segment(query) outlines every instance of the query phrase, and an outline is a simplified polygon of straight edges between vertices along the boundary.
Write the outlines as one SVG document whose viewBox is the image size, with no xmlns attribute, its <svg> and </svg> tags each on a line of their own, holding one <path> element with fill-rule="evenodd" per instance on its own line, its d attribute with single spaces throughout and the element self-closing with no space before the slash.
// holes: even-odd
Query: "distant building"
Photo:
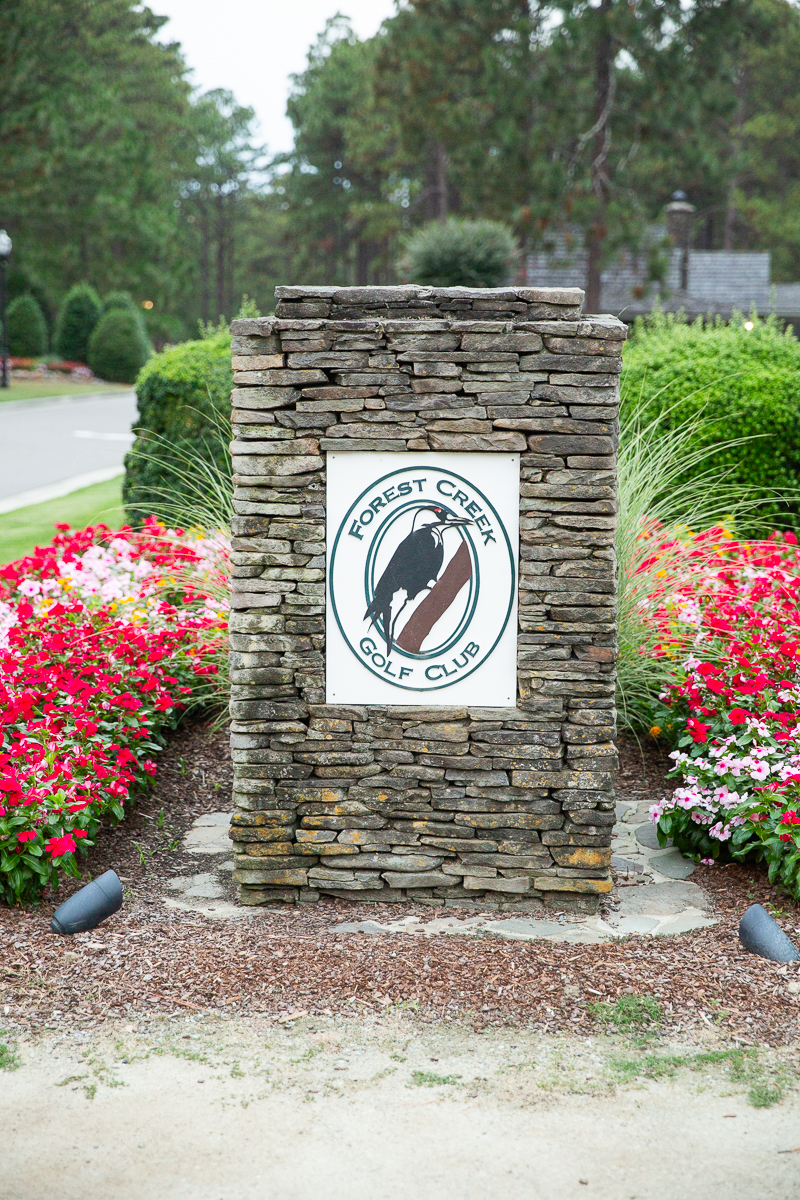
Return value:
<svg viewBox="0 0 800 1200">
<path fill-rule="evenodd" d="M 748 314 L 754 307 L 760 317 L 773 313 L 800 327 L 800 283 L 770 284 L 770 253 L 757 251 L 693 250 L 688 245 L 694 208 L 678 193 L 665 211 L 666 223 L 650 226 L 641 252 L 622 251 L 609 262 L 601 277 L 601 311 L 611 313 L 628 322 L 651 311 L 656 300 L 664 311 L 684 309 L 689 317 L 711 313 L 729 317 L 736 308 Z M 528 256 L 526 278 L 529 287 L 585 286 L 587 257 L 581 229 L 568 229 L 554 234 L 541 248 Z"/>
</svg>

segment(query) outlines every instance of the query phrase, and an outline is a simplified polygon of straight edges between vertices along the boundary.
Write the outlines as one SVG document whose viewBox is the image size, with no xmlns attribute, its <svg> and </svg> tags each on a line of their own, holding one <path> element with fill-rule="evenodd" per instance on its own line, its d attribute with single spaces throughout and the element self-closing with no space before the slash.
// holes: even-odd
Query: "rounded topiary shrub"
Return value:
<svg viewBox="0 0 800 1200">
<path fill-rule="evenodd" d="M 150 347 L 137 313 L 128 309 L 115 308 L 102 317 L 92 334 L 89 345 L 88 363 L 95 375 L 109 382 L 133 383 L 150 355 Z"/>
<path fill-rule="evenodd" d="M 32 296 L 39 306 L 46 324 L 48 345 L 55 325 L 55 311 L 49 291 L 40 283 L 38 279 L 25 268 L 17 262 L 10 264 L 8 271 L 8 297 L 9 303 L 17 298 L 28 295 Z"/>
<path fill-rule="evenodd" d="M 740 446 L 721 451 L 712 465 L 730 470 L 730 482 L 746 492 L 748 499 L 762 499 L 757 515 L 764 523 L 796 523 L 793 515 L 800 511 L 800 343 L 790 328 L 784 331 L 774 317 L 763 321 L 738 314 L 727 325 L 720 317 L 712 324 L 699 319 L 689 325 L 680 315 L 658 313 L 637 323 L 624 351 L 622 421 L 635 414 L 645 422 L 660 416 L 666 428 L 674 428 L 697 414 L 703 417 L 697 433 L 697 445 L 752 437 Z M 793 497 L 787 505 L 774 498 L 776 488 Z"/>
<path fill-rule="evenodd" d="M 474 221 L 451 219 L 443 224 L 431 223 L 414 233 L 407 242 L 399 267 L 401 273 L 409 282 L 441 287 L 460 286 L 487 288 L 501 286 L 508 280 L 517 251 L 515 240 L 510 230 L 502 223 L 486 220 Z"/>
<path fill-rule="evenodd" d="M 55 341 L 57 351 L 65 361 L 88 362 L 89 341 L 101 315 L 101 305 L 96 292 L 88 283 L 81 283 L 73 286 L 67 294 L 59 312 Z"/>
<path fill-rule="evenodd" d="M 186 478 L 186 464 L 202 458 L 212 461 L 229 474 L 230 466 L 227 454 L 227 436 L 220 436 L 220 429 L 226 424 L 229 433 L 231 385 L 230 335 L 224 328 L 205 338 L 169 347 L 149 360 L 137 379 L 138 418 L 134 428 L 136 440 L 126 459 L 123 498 L 129 519 L 138 525 L 150 514 L 171 517 L 180 500 L 193 492 Z"/>
<path fill-rule="evenodd" d="M 47 353 L 47 328 L 44 316 L 38 303 L 32 295 L 23 295 L 12 301 L 7 310 L 9 352 L 14 357 L 24 357 L 35 358 Z"/>
<path fill-rule="evenodd" d="M 138 314 L 138 308 L 130 293 L 123 290 L 116 290 L 107 293 L 102 302 L 102 313 L 105 314 L 113 309 L 123 309 L 132 311 Z"/>
</svg>

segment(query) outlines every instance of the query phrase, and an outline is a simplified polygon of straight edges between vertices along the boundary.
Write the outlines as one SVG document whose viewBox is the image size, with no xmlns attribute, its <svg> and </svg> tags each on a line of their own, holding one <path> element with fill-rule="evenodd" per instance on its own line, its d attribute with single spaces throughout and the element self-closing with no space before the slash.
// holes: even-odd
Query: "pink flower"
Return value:
<svg viewBox="0 0 800 1200">
<path fill-rule="evenodd" d="M 37 835 L 35 831 L 25 831 L 17 834 L 17 838 L 18 842 L 23 843 L 30 841 L 35 839 Z"/>
</svg>

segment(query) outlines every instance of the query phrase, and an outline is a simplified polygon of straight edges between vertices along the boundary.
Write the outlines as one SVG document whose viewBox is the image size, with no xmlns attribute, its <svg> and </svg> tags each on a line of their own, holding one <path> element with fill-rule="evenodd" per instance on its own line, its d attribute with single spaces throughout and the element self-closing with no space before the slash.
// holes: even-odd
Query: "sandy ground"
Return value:
<svg viewBox="0 0 800 1200">
<path fill-rule="evenodd" d="M 165 1019 L 79 1031 L 73 1027 L 18 1044 L 19 1068 L 0 1074 L 4 1200 L 369 1200 L 378 1194 L 390 1200 L 569 1200 L 592 1196 L 608 1200 L 789 1200 L 800 1197 L 800 1097 L 788 1086 L 775 1106 L 754 1108 L 747 1098 L 791 1080 L 794 1055 L 786 1051 L 734 1052 L 714 1063 L 708 1058 L 716 1043 L 639 1042 L 621 1037 L 556 1037 L 509 1029 L 477 1033 L 444 1024 L 427 1025 L 411 1012 L 380 1016 L 302 1018 L 291 1024 L 196 1017 Z"/>
</svg>

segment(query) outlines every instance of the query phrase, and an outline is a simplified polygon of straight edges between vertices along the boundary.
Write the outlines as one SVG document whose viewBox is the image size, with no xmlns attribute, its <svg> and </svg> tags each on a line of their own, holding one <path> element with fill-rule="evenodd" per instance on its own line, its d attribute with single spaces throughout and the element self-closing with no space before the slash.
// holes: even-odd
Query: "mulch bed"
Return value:
<svg viewBox="0 0 800 1200">
<path fill-rule="evenodd" d="M 379 1012 L 393 1004 L 411 1004 L 427 1019 L 459 1019 L 478 1029 L 490 1024 L 523 1023 L 541 1030 L 590 1034 L 603 1028 L 591 1006 L 632 993 L 658 997 L 670 1032 L 717 1028 L 722 1037 L 787 1045 L 800 1034 L 800 998 L 787 992 L 787 981 L 800 978 L 796 965 L 783 968 L 743 951 L 736 934 L 742 910 L 756 901 L 774 909 L 790 938 L 800 934 L 800 906 L 769 885 L 759 869 L 734 866 L 698 869 L 693 877 L 712 897 L 720 924 L 694 933 L 656 939 L 641 937 L 600 945 L 511 942 L 489 937 L 335 934 L 329 928 L 343 921 L 396 919 L 410 913 L 423 920 L 441 913 L 418 905 L 374 906 L 324 898 L 318 905 L 260 910 L 254 919 L 215 921 L 199 914 L 168 908 L 162 903 L 171 875 L 209 871 L 209 859 L 183 853 L 179 840 L 199 814 L 229 807 L 230 771 L 225 732 L 213 734 L 196 722 L 175 735 L 162 759 L 156 790 L 142 800 L 123 826 L 103 833 L 89 863 L 93 876 L 111 865 L 126 882 L 127 902 L 122 912 L 94 931 L 67 940 L 49 933 L 49 919 L 57 904 L 51 899 L 27 913 L 0 907 L 0 1022 L 8 1028 L 39 1029 L 66 1021 L 94 1024 L 108 1018 L 193 1012 L 288 1017 L 292 1014 Z M 652 748 L 623 743 L 618 799 L 636 801 L 662 794 L 664 759 Z"/>
</svg>

